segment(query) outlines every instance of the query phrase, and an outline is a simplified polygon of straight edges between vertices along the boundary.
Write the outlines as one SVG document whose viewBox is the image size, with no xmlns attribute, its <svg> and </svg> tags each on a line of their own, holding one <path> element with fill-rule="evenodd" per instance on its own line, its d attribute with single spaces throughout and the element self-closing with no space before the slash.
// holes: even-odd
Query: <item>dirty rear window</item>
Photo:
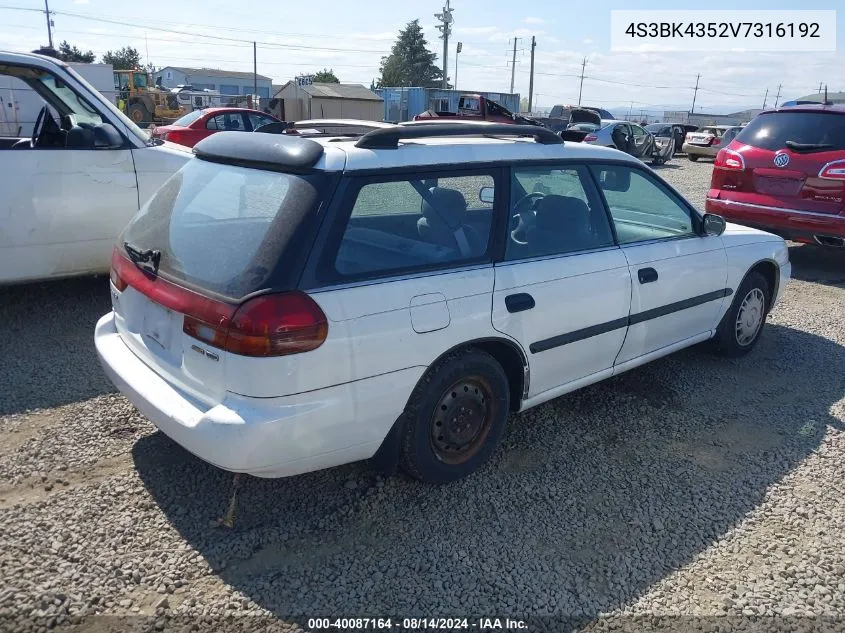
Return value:
<svg viewBox="0 0 845 633">
<path fill-rule="evenodd" d="M 160 274 L 198 289 L 237 299 L 264 287 L 280 260 L 289 258 L 290 252 L 301 248 L 301 236 L 315 216 L 318 198 L 317 185 L 324 178 L 319 175 L 295 175 L 214 163 L 193 158 L 165 184 L 130 223 L 119 241 L 139 250 L 153 249 L 161 252 Z"/>
<path fill-rule="evenodd" d="M 737 140 L 742 143 L 773 151 L 784 148 L 787 141 L 801 144 L 830 146 L 829 150 L 845 150 L 845 114 L 835 113 L 796 111 L 782 111 L 761 114 L 754 118 L 737 136 Z"/>
</svg>

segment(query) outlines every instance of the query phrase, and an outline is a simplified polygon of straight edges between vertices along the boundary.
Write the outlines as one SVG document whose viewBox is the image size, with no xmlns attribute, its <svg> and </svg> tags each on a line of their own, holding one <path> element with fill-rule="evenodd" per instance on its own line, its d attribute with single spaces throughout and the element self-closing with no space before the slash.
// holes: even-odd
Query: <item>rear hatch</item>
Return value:
<svg viewBox="0 0 845 633">
<path fill-rule="evenodd" d="M 284 291 L 296 286 L 295 271 L 315 224 L 324 174 L 302 175 L 279 173 L 197 159 L 190 161 L 165 184 L 124 230 L 113 257 L 112 280 L 112 300 L 117 331 L 130 349 L 153 370 L 186 393 L 207 404 L 219 403 L 227 391 L 225 342 L 226 328 L 246 299 L 270 291 Z"/>
<path fill-rule="evenodd" d="M 835 164 L 845 159 L 845 112 L 816 110 L 812 111 L 796 109 L 775 111 L 758 115 L 731 143 L 716 163 L 712 181 L 711 197 L 722 198 L 768 206 L 822 213 L 838 214 L 845 211 L 845 163 Z M 724 156 L 738 154 L 742 160 L 725 161 Z"/>
</svg>

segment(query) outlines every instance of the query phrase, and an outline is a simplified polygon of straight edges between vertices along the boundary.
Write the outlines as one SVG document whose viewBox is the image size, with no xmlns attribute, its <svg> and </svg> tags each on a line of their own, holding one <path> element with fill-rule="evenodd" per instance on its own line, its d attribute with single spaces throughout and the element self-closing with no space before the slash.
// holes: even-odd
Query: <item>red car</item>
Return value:
<svg viewBox="0 0 845 633">
<path fill-rule="evenodd" d="M 763 229 L 794 241 L 841 247 L 845 246 L 845 105 L 817 104 L 784 107 L 761 113 L 749 123 L 729 145 L 718 152 L 705 205 L 706 211 L 740 224 Z"/>
<path fill-rule="evenodd" d="M 201 140 L 219 131 L 242 131 L 251 132 L 260 126 L 279 121 L 275 116 L 255 110 L 242 108 L 209 108 L 190 112 L 171 124 L 154 128 L 152 132 L 153 138 L 158 138 L 182 145 L 192 147 Z"/>
</svg>

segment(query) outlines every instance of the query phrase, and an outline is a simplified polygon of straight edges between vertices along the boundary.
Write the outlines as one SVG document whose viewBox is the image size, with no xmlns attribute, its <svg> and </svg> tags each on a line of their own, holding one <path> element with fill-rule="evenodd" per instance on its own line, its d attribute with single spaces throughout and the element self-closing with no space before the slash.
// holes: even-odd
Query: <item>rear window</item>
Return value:
<svg viewBox="0 0 845 633">
<path fill-rule="evenodd" d="M 171 125 L 178 127 L 187 127 L 202 116 L 203 112 L 200 110 L 195 110 L 174 121 Z"/>
<path fill-rule="evenodd" d="M 325 182 L 325 175 L 295 175 L 214 163 L 194 158 L 171 178 L 129 224 L 119 241 L 139 250 L 153 249 L 161 252 L 159 272 L 166 277 L 227 298 L 237 299 L 265 287 L 274 271 L 281 266 L 292 265 L 303 245 L 303 238 L 316 221 L 319 184 Z"/>
<path fill-rule="evenodd" d="M 845 115 L 833 113 L 815 112 L 795 112 L 784 111 L 760 114 L 745 127 L 736 138 L 739 142 L 756 147 L 773 151 L 784 148 L 788 140 L 798 144 L 818 145 L 829 145 L 831 150 L 845 150 Z"/>
</svg>

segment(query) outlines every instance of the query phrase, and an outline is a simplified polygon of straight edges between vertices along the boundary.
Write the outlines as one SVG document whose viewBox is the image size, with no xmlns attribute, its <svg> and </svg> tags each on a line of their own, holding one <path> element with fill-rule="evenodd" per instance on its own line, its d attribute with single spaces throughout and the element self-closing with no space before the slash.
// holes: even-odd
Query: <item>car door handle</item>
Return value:
<svg viewBox="0 0 845 633">
<path fill-rule="evenodd" d="M 658 275 L 657 271 L 653 268 L 647 268 L 639 269 L 638 274 L 639 283 L 644 284 L 654 282 L 658 280 Z"/>
<path fill-rule="evenodd" d="M 530 294 L 524 293 L 516 294 L 505 296 L 505 302 L 507 309 L 510 313 L 515 313 L 531 309 L 535 307 L 535 300 Z"/>
</svg>

